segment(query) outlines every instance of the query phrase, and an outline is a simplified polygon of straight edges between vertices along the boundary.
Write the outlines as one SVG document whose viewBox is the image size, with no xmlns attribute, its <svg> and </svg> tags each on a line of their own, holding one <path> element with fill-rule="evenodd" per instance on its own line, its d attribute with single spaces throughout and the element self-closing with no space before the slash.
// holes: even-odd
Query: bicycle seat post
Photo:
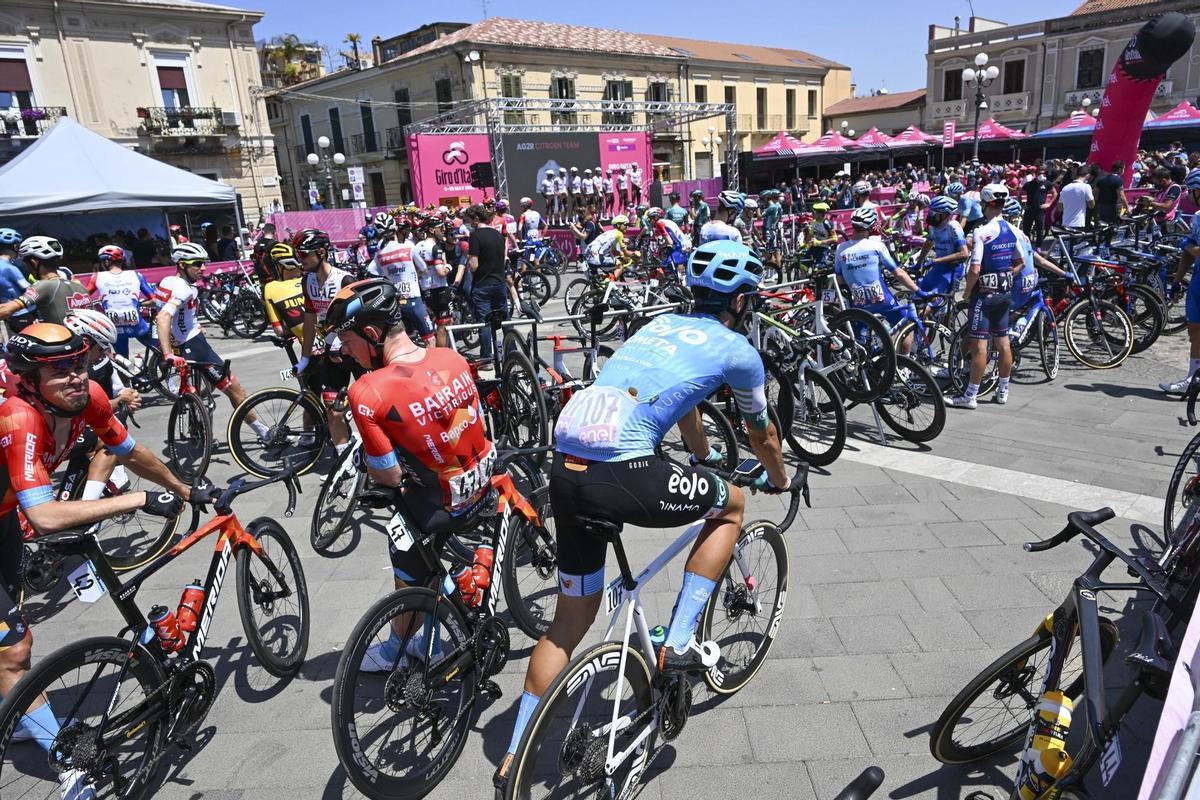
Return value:
<svg viewBox="0 0 1200 800">
<path fill-rule="evenodd" d="M 622 577 L 622 586 L 627 591 L 632 591 L 637 587 L 637 583 L 631 572 L 626 554 L 623 547 L 622 539 L 618 533 L 612 537 L 612 543 Z"/>
</svg>

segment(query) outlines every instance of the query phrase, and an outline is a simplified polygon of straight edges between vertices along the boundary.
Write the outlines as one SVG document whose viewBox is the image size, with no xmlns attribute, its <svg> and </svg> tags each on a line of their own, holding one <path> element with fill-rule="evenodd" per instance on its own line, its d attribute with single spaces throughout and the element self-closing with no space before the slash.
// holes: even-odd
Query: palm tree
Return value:
<svg viewBox="0 0 1200 800">
<path fill-rule="evenodd" d="M 345 42 L 351 45 L 354 53 L 354 63 L 352 68 L 357 70 L 362 68 L 359 56 L 359 45 L 361 41 L 361 35 L 357 33 L 348 33 L 345 38 Z"/>
<path fill-rule="evenodd" d="M 307 46 L 293 32 L 274 37 L 271 41 L 271 56 L 282 75 L 284 85 L 295 83 L 299 78 L 299 71 L 297 63 L 301 58 Z"/>
</svg>

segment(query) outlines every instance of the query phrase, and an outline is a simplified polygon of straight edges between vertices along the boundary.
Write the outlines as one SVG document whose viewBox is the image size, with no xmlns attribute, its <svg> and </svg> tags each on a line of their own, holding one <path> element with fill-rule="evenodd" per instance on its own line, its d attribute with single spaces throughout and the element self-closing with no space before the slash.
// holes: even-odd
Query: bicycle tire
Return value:
<svg viewBox="0 0 1200 800">
<path fill-rule="evenodd" d="M 1043 372 L 1049 381 L 1053 381 L 1058 374 L 1061 357 L 1061 346 L 1057 323 L 1045 311 L 1039 314 L 1038 346 Z"/>
<path fill-rule="evenodd" d="M 703 400 L 695 408 L 701 419 L 701 423 L 709 440 L 710 448 L 714 446 L 712 439 L 716 438 L 718 447 L 723 455 L 720 463 L 712 466 L 726 472 L 732 472 L 739 462 L 739 449 L 736 433 L 731 423 L 719 409 L 710 400 Z M 683 465 L 687 465 L 689 452 L 677 426 L 673 426 L 656 448 L 659 456 Z"/>
<path fill-rule="evenodd" d="M 356 466 L 347 463 L 359 450 L 352 444 L 340 454 L 324 480 L 314 507 L 310 528 L 310 544 L 315 552 L 325 555 L 341 536 L 354 513 L 357 498 L 367 483 L 367 473 Z"/>
<path fill-rule="evenodd" d="M 471 662 L 438 688 L 428 702 L 436 702 L 439 693 L 452 685 L 464 688 L 452 723 L 439 743 L 447 744 L 426 760 L 429 764 L 419 778 L 407 779 L 385 774 L 385 768 L 368 760 L 372 749 L 370 738 L 360 736 L 358 719 L 369 712 L 356 713 L 355 692 L 360 683 L 368 684 L 372 707 L 378 707 L 378 697 L 382 690 L 373 674 L 359 671 L 363 656 L 385 626 L 391 631 L 391 621 L 402 614 L 415 618 L 433 615 L 439 630 L 439 642 L 449 633 L 453 639 L 443 645 L 443 652 L 453 652 L 469 645 L 470 634 L 467 622 L 452 603 L 442 601 L 432 590 L 422 587 L 407 587 L 390 593 L 373 604 L 358 621 L 350 635 L 340 657 L 332 689 L 331 720 L 336 754 L 351 783 L 369 798 L 396 800 L 415 800 L 428 794 L 456 764 L 470 730 L 481 675 L 477 663 Z M 410 708 L 405 705 L 393 711 L 385 705 L 380 712 L 393 720 Z M 408 670 L 407 664 L 401 664 L 387 676 L 389 680 L 401 669 Z M 410 639 L 406 636 L 400 650 L 405 650 Z M 416 748 L 404 747 L 404 755 L 411 753 Z"/>
<path fill-rule="evenodd" d="M 760 357 L 763 363 L 765 379 L 764 387 L 768 403 L 775 408 L 781 427 L 778 433 L 781 437 L 785 436 L 792 423 L 795 409 L 795 402 L 791 389 L 791 378 L 783 370 L 774 357 L 766 352 L 760 351 Z"/>
<path fill-rule="evenodd" d="M 934 440 L 944 429 L 946 418 L 946 405 L 940 388 L 934 379 L 917 361 L 906 355 L 897 355 L 897 376 L 888 392 L 874 404 L 884 423 L 905 440 L 916 443 L 922 443 Z M 927 406 L 932 412 L 932 418 L 922 427 L 916 427 L 906 424 L 905 417 L 893 412 L 898 411 L 910 416 L 912 410 Z"/>
<path fill-rule="evenodd" d="M 303 665 L 308 646 L 311 622 L 308 592 L 300 557 L 286 530 L 275 520 L 261 516 L 247 525 L 247 531 L 257 539 L 264 553 L 291 586 L 285 585 L 291 594 L 284 598 L 257 600 L 256 592 L 275 593 L 281 588 L 264 563 L 259 563 L 260 571 L 254 574 L 254 560 L 262 562 L 262 557 L 248 548 L 238 549 L 236 559 L 239 615 L 250 646 L 262 667 L 270 674 L 283 679 L 296 675 Z M 258 625 L 253 617 L 255 607 L 272 613 L 277 606 L 285 606 L 297 620 L 293 626 L 274 618 L 264 626 Z M 282 637 L 291 641 L 282 653 L 275 652 L 267 640 L 267 633 L 273 637 Z M 286 636 L 290 630 L 295 630 L 291 636 Z"/>
<path fill-rule="evenodd" d="M 954 333 L 947 325 L 932 319 L 922 321 L 927 333 L 932 329 L 929 343 L 916 344 L 916 340 L 920 335 L 920 331 L 916 323 L 910 320 L 900 323 L 893 335 L 893 341 L 898 345 L 911 334 L 914 338 L 914 345 L 907 354 L 921 365 L 935 371 L 939 368 L 946 369 L 949 363 L 949 355 L 954 339 Z"/>
<path fill-rule="evenodd" d="M 1166 311 L 1164 302 L 1150 287 L 1135 285 L 1126 286 L 1124 301 L 1119 297 L 1116 286 L 1107 286 L 1100 296 L 1125 311 L 1133 325 L 1134 342 L 1131 354 L 1142 353 L 1156 342 L 1165 329 Z"/>
<path fill-rule="evenodd" d="M 533 783 L 541 778 L 537 764 L 538 756 L 545 750 L 547 766 L 558 768 L 564 763 L 571 764 L 574 756 L 581 761 L 582 754 L 567 747 L 568 741 L 547 743 L 543 740 L 549 735 L 563 704 L 561 715 L 570 719 L 579 703 L 578 691 L 592 686 L 601 678 L 625 665 L 624 678 L 630 691 L 625 704 L 633 706 L 623 716 L 648 719 L 651 706 L 655 698 L 652 688 L 651 669 L 640 650 L 619 641 L 605 641 L 579 652 L 550 685 L 533 712 L 513 758 L 505 797 L 511 800 L 533 800 Z M 652 739 L 621 766 L 627 768 L 625 778 L 636 783 L 654 749 Z M 611 719 L 612 696 L 600 691 L 602 699 L 591 716 L 586 711 L 578 717 Z M 571 791 L 567 789 L 563 797 L 599 797 L 593 786 L 599 780 L 591 780 Z M 574 740 L 586 742 L 590 735 L 586 726 Z M 604 759 L 600 753 L 598 774 L 604 776 Z"/>
<path fill-rule="evenodd" d="M 189 484 L 206 474 L 212 456 L 213 442 L 211 423 L 206 407 L 198 395 L 193 393 L 180 396 L 172 406 L 168 420 L 166 448 L 169 466 L 174 474 L 182 481 Z M 184 442 L 190 445 L 185 449 Z"/>
<path fill-rule="evenodd" d="M 552 289 L 550 281 L 541 273 L 531 269 L 521 274 L 517 291 L 519 298 L 526 301 L 531 301 L 539 308 L 544 307 L 552 295 Z"/>
<path fill-rule="evenodd" d="M 57 777 L 46 762 L 46 755 L 37 745 L 12 743 L 11 738 L 19 721 L 30 704 L 43 695 L 48 697 L 56 713 L 73 713 L 73 720 L 64 720 L 67 730 L 77 721 L 92 729 L 107 714 L 111 730 L 120 730 L 123 719 L 166 681 L 167 677 L 155 656 L 139 645 L 131 648 L 128 640 L 110 636 L 99 636 L 76 641 L 39 658 L 18 684 L 8 693 L 0 707 L 0 791 L 6 797 L 59 797 Z M 161 718 L 138 722 L 113 741 L 107 756 L 120 761 L 120 753 L 128 746 L 130 766 L 122 769 L 122 776 L 130 782 L 120 787 L 122 797 L 141 798 L 154 780 L 160 756 L 166 746 L 166 709 Z M 94 776 L 96 795 L 110 797 L 118 793 L 111 781 L 111 772 L 104 771 Z M 93 689 L 80 695 L 79 688 L 54 688 L 57 683 L 73 673 Z M 117 688 L 113 677 L 100 676 L 106 667 L 127 677 Z M 37 752 L 42 778 L 31 770 L 30 747 Z"/>
<path fill-rule="evenodd" d="M 232 312 L 232 328 L 235 334 L 241 338 L 251 340 L 256 338 L 264 332 L 267 326 L 267 321 L 263 304 L 258 297 L 251 292 L 245 291 L 238 294 L 234 301 Z"/>
<path fill-rule="evenodd" d="M 855 354 L 849 367 L 831 373 L 834 382 L 842 398 L 859 403 L 867 403 L 878 399 L 894 379 L 896 367 L 896 352 L 888 328 L 878 317 L 863 310 L 851 308 L 840 311 L 829 321 L 829 329 L 842 340 L 843 352 Z M 865 346 L 857 340 L 862 330 L 869 332 L 868 341 Z M 865 354 L 866 363 L 859 364 L 859 351 L 863 346 L 868 350 Z M 850 373 L 856 368 L 867 371 L 865 375 Z M 833 355 L 826 343 L 826 353 Z"/>
<path fill-rule="evenodd" d="M 102 523 L 97 540 L 110 566 L 118 573 L 129 571 L 151 562 L 169 547 L 175 539 L 180 517 L 165 519 L 138 510 L 125 514 L 110 517 Z M 153 537 L 143 541 L 138 537 L 138 544 L 121 547 L 115 547 L 115 539 L 128 538 L 129 527 L 139 525 L 149 528 L 146 532 Z M 130 483 L 126 491 L 137 491 L 141 479 L 129 472 Z M 104 497 L 118 496 L 118 492 L 113 492 L 110 480 L 104 491 Z M 109 525 L 117 527 L 121 533 L 116 537 L 111 534 Z M 78 491 L 73 499 L 82 494 L 83 482 L 77 482 Z"/>
<path fill-rule="evenodd" d="M 260 478 L 271 477 L 280 473 L 288 466 L 283 461 L 286 457 L 299 475 L 307 473 L 318 462 L 328 439 L 325 407 L 309 393 L 288 387 L 272 387 L 253 393 L 234 409 L 227 426 L 227 439 L 232 456 L 241 469 Z M 252 409 L 270 430 L 268 444 L 264 444 L 245 422 L 246 417 Z M 303 429 L 305 413 L 311 422 L 315 442 L 310 445 L 291 445 L 291 436 Z M 267 420 L 262 420 L 264 409 L 271 401 L 281 403 L 280 411 Z"/>
<path fill-rule="evenodd" d="M 549 416 L 543 391 L 537 377 L 537 372 L 529 358 L 520 349 L 505 352 L 500 371 L 500 406 L 496 429 L 501 434 L 496 438 L 508 447 L 527 448 L 549 445 Z"/>
<path fill-rule="evenodd" d="M 178 392 L 171 387 L 170 379 L 173 373 L 169 366 L 163 359 L 159 350 L 154 348 L 147 348 L 145 355 L 142 371 L 157 393 L 165 400 L 174 401 L 178 396 Z"/>
<path fill-rule="evenodd" d="M 514 514 L 508 527 L 504 548 L 507 555 L 502 566 L 501 582 L 507 607 L 517 627 L 534 641 L 545 633 L 554 615 L 559 588 L 557 573 L 556 544 L 552 512 L 549 501 L 549 486 L 542 486 L 526 497 L 541 517 L 544 530 L 539 530 L 518 514 Z M 522 576 L 535 577 L 534 588 L 530 591 L 528 582 L 523 580 Z"/>
<path fill-rule="evenodd" d="M 1028 660 L 1041 651 L 1050 649 L 1053 636 L 1042 626 L 1037 632 L 1002 655 L 970 681 L 951 701 L 931 730 L 930 751 L 933 757 L 943 764 L 959 764 L 972 763 L 1003 752 L 1024 739 L 1030 722 L 1030 714 L 1041 693 L 1042 669 L 1028 669 Z M 968 712 L 972 703 L 990 690 L 994 696 L 1002 689 L 998 683 L 993 691 L 994 682 L 1013 675 L 1013 668 L 1018 668 L 1025 695 L 1032 698 L 1033 703 L 1023 700 L 1018 714 L 1010 713 L 1014 720 L 1013 727 L 985 741 L 964 747 L 953 739 L 955 728 Z M 1102 661 L 1106 661 L 1119 639 L 1117 626 L 1103 616 L 1100 620 Z M 1081 672 L 1068 686 L 1065 694 L 1073 699 L 1078 697 L 1083 683 Z M 1071 646 L 1071 652 L 1078 655 L 1079 647 Z M 1064 663 L 1063 675 L 1069 664 Z"/>
<path fill-rule="evenodd" d="M 1098 370 L 1115 368 L 1125 361 L 1133 351 L 1134 335 L 1132 322 L 1127 314 L 1115 304 L 1101 300 L 1094 301 L 1095 308 L 1100 315 L 1100 332 L 1098 337 L 1089 330 L 1092 303 L 1085 298 L 1072 304 L 1066 311 L 1063 318 L 1063 336 L 1068 350 L 1079 363 L 1089 368 Z M 1080 348 L 1080 341 L 1089 340 L 1098 343 L 1101 338 L 1105 343 L 1104 352 L 1108 353 L 1108 358 L 1096 358 L 1089 355 L 1085 356 Z M 1119 338 L 1107 330 L 1105 321 L 1110 321 L 1123 331 Z"/>
<path fill-rule="evenodd" d="M 1175 516 L 1188 508 L 1194 499 L 1193 494 L 1200 489 L 1200 465 L 1197 454 L 1200 449 L 1200 434 L 1196 434 L 1185 446 L 1174 468 L 1168 483 L 1164 506 L 1164 534 L 1170 537 L 1175 531 Z M 1177 498 L 1184 477 L 1190 470 L 1191 474 L 1182 501 L 1177 503 Z"/>
<path fill-rule="evenodd" d="M 578 298 L 586 295 L 593 291 L 594 282 L 587 278 L 576 278 L 568 283 L 563 295 L 564 312 L 569 316 Z M 581 336 L 584 332 L 580 326 L 575 325 L 577 331 Z"/>
<path fill-rule="evenodd" d="M 792 425 L 786 430 L 785 437 L 792 451 L 813 466 L 827 466 L 835 462 L 843 451 L 848 433 L 848 429 L 844 404 L 833 382 L 815 368 L 805 368 L 803 386 L 792 385 L 794 411 Z"/>
<path fill-rule="evenodd" d="M 969 379 L 971 360 L 963 351 L 962 345 L 969 339 L 960 332 L 950 347 L 948 371 L 950 388 L 960 393 L 965 392 Z M 993 341 L 990 337 L 986 340 L 987 360 L 984 373 L 979 384 L 977 397 L 985 397 L 996 389 L 999 381 L 998 366 L 998 352 Z"/>
<path fill-rule="evenodd" d="M 734 551 L 703 610 L 700 623 L 703 641 L 715 641 L 721 647 L 721 660 L 704 675 L 704 681 L 713 692 L 725 695 L 736 693 L 753 679 L 765 662 L 780 626 L 786 602 L 789 571 L 789 557 L 786 541 L 776 525 L 766 520 L 750 522 L 743 527 Z M 713 624 L 718 621 L 718 612 L 724 612 L 724 618 L 732 622 L 759 618 L 758 608 L 770 611 L 763 621 L 761 640 L 743 657 L 734 658 L 752 638 L 745 629 L 736 629 L 730 634 L 714 633 Z M 749 562 L 748 548 L 759 542 L 764 543 L 775 567 L 756 561 L 750 564 L 749 575 L 742 575 L 739 562 Z M 762 593 L 765 586 L 771 595 L 769 580 L 774 577 L 773 595 L 762 601 Z M 758 593 L 758 602 L 752 599 Z"/>
</svg>

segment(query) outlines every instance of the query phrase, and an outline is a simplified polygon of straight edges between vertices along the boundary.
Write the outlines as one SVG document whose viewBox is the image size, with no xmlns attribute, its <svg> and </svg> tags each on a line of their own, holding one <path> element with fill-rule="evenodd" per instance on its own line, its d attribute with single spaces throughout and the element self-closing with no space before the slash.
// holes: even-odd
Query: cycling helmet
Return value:
<svg viewBox="0 0 1200 800">
<path fill-rule="evenodd" d="M 508 202 L 504 199 L 497 199 L 495 203 L 495 207 L 496 211 L 501 212 L 505 212 L 508 208 Z"/>
<path fill-rule="evenodd" d="M 520 204 L 524 207 L 529 207 L 533 205 L 533 200 L 529 197 L 525 196 L 520 199 Z M 590 173 L 590 170 L 587 171 Z"/>
<path fill-rule="evenodd" d="M 393 283 L 385 278 L 373 278 L 349 284 L 339 291 L 331 302 L 326 312 L 325 323 L 329 332 L 338 334 L 351 330 L 375 344 L 379 344 L 395 322 L 398 314 L 398 293 Z M 372 326 L 378 332 L 373 334 L 366 330 Z"/>
<path fill-rule="evenodd" d="M 726 190 L 721 192 L 718 196 L 718 205 L 723 209 L 733 209 L 740 212 L 744 205 L 744 198 L 742 194 L 738 192 L 730 190 Z"/>
<path fill-rule="evenodd" d="M 567 170 L 566 168 L 562 168 L 560 167 L 558 171 L 560 175 L 565 175 L 567 174 Z"/>
<path fill-rule="evenodd" d="M 853 185 L 852 190 L 853 195 L 869 194 L 871 191 L 871 187 L 868 182 L 860 180 Z"/>
<path fill-rule="evenodd" d="M 176 245 L 171 252 L 171 262 L 177 265 L 185 261 L 209 261 L 209 256 L 205 248 L 198 244 L 189 242 Z"/>
<path fill-rule="evenodd" d="M 61 324 L 39 322 L 28 326 L 10 338 L 6 346 L 6 361 L 11 371 L 20 374 L 31 372 L 39 366 L 62 360 L 76 358 L 87 352 L 90 346 L 89 340 Z"/>
<path fill-rule="evenodd" d="M 271 247 L 269 253 L 270 259 L 278 266 L 285 269 L 300 269 L 301 265 L 298 254 L 294 247 L 290 243 L 284 242 L 276 242 Z"/>
<path fill-rule="evenodd" d="M 928 208 L 931 202 L 930 198 L 927 194 L 921 193 L 915 195 L 913 198 L 919 207 L 924 208 Z"/>
<path fill-rule="evenodd" d="M 937 214 L 948 215 L 956 212 L 958 206 L 956 201 L 950 197 L 945 195 L 941 195 L 931 200 L 928 211 L 932 214 Z"/>
<path fill-rule="evenodd" d="M 743 210 L 747 210 L 754 211 L 758 210 L 759 206 L 758 201 L 752 198 L 748 198 L 744 200 L 743 206 Z"/>
<path fill-rule="evenodd" d="M 111 353 L 117 341 L 118 332 L 113 322 L 104 313 L 90 309 L 76 309 L 67 314 L 64 321 L 65 326 L 76 334 L 88 338 L 107 353 Z"/>
<path fill-rule="evenodd" d="M 878 214 L 876 210 L 873 206 L 864 206 L 855 210 L 851 217 L 852 227 L 863 230 L 869 230 L 874 228 L 878 223 Z"/>
<path fill-rule="evenodd" d="M 16 230 L 9 228 L 0 228 L 0 245 L 16 245 L 20 243 L 22 237 Z"/>
<path fill-rule="evenodd" d="M 60 242 L 52 237 L 44 236 L 30 236 L 22 241 L 18 251 L 20 256 L 24 258 L 32 257 L 41 260 L 49 260 L 63 257 L 63 248 Z"/>
<path fill-rule="evenodd" d="M 829 211 L 830 207 L 827 203 L 823 202 L 819 202 L 812 205 L 812 211 L 819 213 L 825 213 Z"/>
<path fill-rule="evenodd" d="M 394 219 L 391 214 L 385 211 L 381 211 L 374 214 L 373 223 L 377 228 L 384 228 L 388 227 L 390 223 L 394 224 Z"/>
<path fill-rule="evenodd" d="M 618 214 L 612 218 L 611 222 L 614 227 L 619 226 L 627 226 L 630 221 L 627 215 L 622 214 Z"/>
<path fill-rule="evenodd" d="M 302 255 L 314 252 L 321 249 L 328 250 L 331 245 L 327 234 L 320 230 L 313 228 L 307 228 L 296 233 L 292 238 L 292 244 L 296 251 Z"/>
<path fill-rule="evenodd" d="M 1200 168 L 1196 168 L 1189 171 L 1184 181 L 1185 187 L 1189 190 L 1195 190 L 1200 189 Z M 0 243 L 4 243 L 3 237 L 3 231 L 0 231 Z"/>
<path fill-rule="evenodd" d="M 663 209 L 656 207 L 650 207 L 645 213 L 648 218 L 656 220 L 660 218 L 664 215 Z"/>
<path fill-rule="evenodd" d="M 122 263 L 126 262 L 126 255 L 124 250 L 118 246 L 114 245 L 107 245 L 100 248 L 97 256 L 99 261 L 104 262 L 115 260 Z"/>
<path fill-rule="evenodd" d="M 58 267 L 56 271 L 60 278 L 65 281 L 70 281 L 74 279 L 74 274 L 68 267 Z"/>
<path fill-rule="evenodd" d="M 592 175 L 593 171 L 591 168 L 586 168 L 584 171 L 585 175 Z"/>
<path fill-rule="evenodd" d="M 570 172 L 574 173 L 578 173 L 578 167 L 574 166 L 570 168 Z"/>
<path fill-rule="evenodd" d="M 947 185 L 944 192 L 948 195 L 956 197 L 960 196 L 965 193 L 966 190 L 963 184 L 957 181 L 954 181 Z"/>
<path fill-rule="evenodd" d="M 715 240 L 702 244 L 689 255 L 687 269 L 687 286 L 724 294 L 736 294 L 756 290 L 762 277 L 763 267 L 761 260 L 747 245 L 730 240 Z"/>
<path fill-rule="evenodd" d="M 980 197 L 982 202 L 986 204 L 994 202 L 1003 202 L 1007 200 L 1009 196 L 1009 189 L 1003 184 L 993 183 L 984 186 L 980 191 Z"/>
<path fill-rule="evenodd" d="M 700 189 L 695 189 L 690 192 L 690 198 L 704 198 L 704 192 Z"/>
<path fill-rule="evenodd" d="M 1007 217 L 1021 217 L 1023 214 L 1023 208 L 1020 202 L 1016 198 L 1010 197 L 1006 201 L 1003 208 L 1003 215 Z"/>
</svg>

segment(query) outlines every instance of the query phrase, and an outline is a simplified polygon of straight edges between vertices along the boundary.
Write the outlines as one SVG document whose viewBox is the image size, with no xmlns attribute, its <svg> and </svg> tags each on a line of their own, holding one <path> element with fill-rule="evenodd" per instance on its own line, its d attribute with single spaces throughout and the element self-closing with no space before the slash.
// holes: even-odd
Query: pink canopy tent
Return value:
<svg viewBox="0 0 1200 800">
<path fill-rule="evenodd" d="M 758 157 L 787 156 L 793 156 L 808 148 L 804 143 L 784 131 L 780 131 L 776 136 L 763 145 L 753 150 L 753 156 Z"/>
<path fill-rule="evenodd" d="M 1200 111 L 1188 101 L 1184 100 L 1171 110 L 1162 114 L 1145 124 L 1145 129 L 1152 129 L 1193 126 L 1200 125 Z"/>
<path fill-rule="evenodd" d="M 891 139 L 880 132 L 877 128 L 873 126 L 854 141 L 854 146 L 861 149 L 888 149 L 891 144 Z"/>
<path fill-rule="evenodd" d="M 806 148 L 805 154 L 832 153 L 839 153 L 853 147 L 856 142 L 831 129 L 825 134 Z"/>
<path fill-rule="evenodd" d="M 894 146 L 900 144 L 906 144 L 916 145 L 938 143 L 942 141 L 941 137 L 923 132 L 916 125 L 911 125 L 900 133 L 890 138 L 890 143 Z"/>
<path fill-rule="evenodd" d="M 1069 118 L 1051 127 L 1034 134 L 1034 138 L 1086 134 L 1096 127 L 1096 119 L 1087 112 L 1081 110 L 1072 113 Z"/>
<path fill-rule="evenodd" d="M 997 122 L 991 117 L 979 126 L 979 141 L 1000 141 L 1027 138 L 1026 134 L 1007 127 Z M 975 138 L 975 130 L 968 130 L 960 133 L 955 136 L 956 143 L 973 142 Z"/>
</svg>

